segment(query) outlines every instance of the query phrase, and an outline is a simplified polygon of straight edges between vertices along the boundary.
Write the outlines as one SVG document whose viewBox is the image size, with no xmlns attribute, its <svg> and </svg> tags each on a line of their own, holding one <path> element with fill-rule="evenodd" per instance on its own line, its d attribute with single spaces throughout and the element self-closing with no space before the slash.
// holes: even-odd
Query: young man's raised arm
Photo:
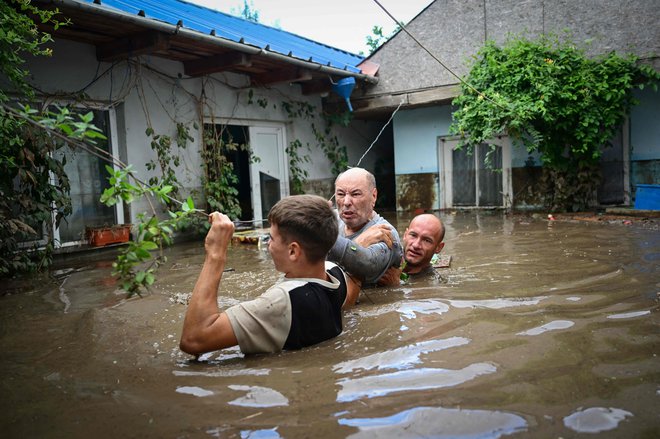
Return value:
<svg viewBox="0 0 660 439">
<path fill-rule="evenodd" d="M 181 350 L 190 354 L 199 354 L 237 345 L 237 340 L 227 315 L 219 310 L 217 303 L 217 294 L 227 258 L 227 249 L 233 234 L 234 228 L 233 222 L 224 214 L 214 212 L 210 216 L 211 227 L 205 239 L 205 246 L 206 256 L 200 275 L 195 285 L 186 313 L 180 343 Z"/>
</svg>

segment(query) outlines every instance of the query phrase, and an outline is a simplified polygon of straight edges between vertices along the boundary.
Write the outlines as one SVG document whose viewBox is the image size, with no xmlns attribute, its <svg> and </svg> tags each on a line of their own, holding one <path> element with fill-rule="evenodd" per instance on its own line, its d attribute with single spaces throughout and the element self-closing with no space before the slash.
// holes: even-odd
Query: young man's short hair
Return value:
<svg viewBox="0 0 660 439">
<path fill-rule="evenodd" d="M 314 262 L 325 259 L 327 254 L 334 244 L 338 235 L 338 223 L 336 214 L 324 198 L 314 195 L 295 195 L 283 199 L 277 202 L 270 211 L 268 217 L 269 222 L 276 224 L 280 234 L 286 242 L 295 241 L 299 243 L 309 261 Z"/>
</svg>

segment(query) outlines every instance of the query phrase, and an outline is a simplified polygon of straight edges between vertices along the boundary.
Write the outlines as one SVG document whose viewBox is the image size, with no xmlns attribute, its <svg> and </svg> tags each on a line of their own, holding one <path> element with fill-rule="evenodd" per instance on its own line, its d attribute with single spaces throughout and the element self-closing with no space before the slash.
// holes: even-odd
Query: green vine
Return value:
<svg viewBox="0 0 660 439">
<path fill-rule="evenodd" d="M 19 110 L 4 105 L 0 109 L 0 165 L 4 171 L 0 175 L 0 275 L 12 275 L 19 272 L 40 270 L 50 265 L 54 246 L 52 216 L 55 216 L 55 228 L 72 210 L 69 179 L 65 171 L 66 155 L 57 160 L 56 155 L 65 145 L 76 146 L 70 141 L 86 139 L 88 143 L 93 143 L 95 139 L 105 139 L 104 135 L 92 124 L 93 113 L 73 115 L 66 107 L 40 113 L 26 105 Z M 43 238 L 45 245 L 38 244 Z M 27 242 L 34 243 L 26 247 Z"/>
<path fill-rule="evenodd" d="M 234 172 L 234 165 L 228 158 L 229 154 L 236 151 L 249 151 L 249 146 L 242 144 L 236 144 L 231 138 L 227 141 L 223 139 L 223 130 L 217 130 L 213 128 L 205 128 L 203 136 L 204 142 L 202 153 L 204 173 L 203 184 L 207 200 L 210 210 L 222 212 L 232 218 L 239 218 L 242 213 L 238 197 L 238 178 Z"/>
<path fill-rule="evenodd" d="M 286 152 L 289 158 L 290 179 L 291 185 L 291 194 L 304 194 L 304 185 L 308 176 L 308 171 L 301 166 L 304 163 L 310 163 L 311 161 L 309 154 L 300 155 L 299 151 L 302 146 L 301 141 L 297 139 L 289 143 L 289 147 L 286 148 Z M 306 148 L 309 150 L 309 143 Z"/>
<path fill-rule="evenodd" d="M 163 184 L 172 186 L 172 196 L 176 198 L 179 197 L 182 186 L 177 177 L 176 168 L 180 166 L 181 158 L 179 154 L 173 151 L 173 142 L 171 137 L 167 135 L 155 134 L 153 127 L 148 127 L 144 133 L 151 138 L 150 145 L 153 151 L 156 152 L 157 159 L 149 161 L 146 165 L 147 170 L 152 171 L 159 167 L 162 176 L 154 176 L 149 179 L 148 183 L 153 186 L 161 180 Z M 194 138 L 190 135 L 188 126 L 182 123 L 176 123 L 177 134 L 174 140 L 179 149 L 185 149 L 188 143 L 194 141 Z M 196 123 L 194 128 L 197 129 Z"/>
<path fill-rule="evenodd" d="M 43 269 L 51 265 L 53 245 L 52 217 L 54 213 L 56 224 L 71 211 L 69 179 L 64 170 L 65 159 L 57 159 L 55 153 L 69 141 L 66 132 L 78 139 L 91 138 L 88 133 L 94 131 L 87 114 L 75 117 L 65 109 L 40 113 L 26 105 L 21 107 L 20 102 L 33 102 L 35 97 L 35 89 L 27 82 L 30 72 L 24 68 L 26 57 L 51 56 L 53 50 L 45 45 L 53 40 L 49 34 L 40 31 L 37 22 L 56 29 L 70 23 L 55 19 L 58 9 L 42 10 L 31 4 L 30 0 L 7 0 L 0 3 L 0 74 L 9 82 L 0 89 L 0 194 L 0 276 L 13 275 L 17 273 Z M 14 92 L 19 104 L 10 104 L 9 91 Z M 45 245 L 41 246 L 35 242 L 45 238 Z"/>
<path fill-rule="evenodd" d="M 562 41 L 556 36 L 545 36 L 533 41 L 522 38 L 513 38 L 501 47 L 490 41 L 480 50 L 466 79 L 472 87 L 462 84 L 462 94 L 452 102 L 459 108 L 453 115 L 452 133 L 459 134 L 468 147 L 488 142 L 505 132 L 530 152 L 540 152 L 543 166 L 547 169 L 543 197 L 547 206 L 565 210 L 580 210 L 593 204 L 600 177 L 596 171 L 602 147 L 612 138 L 635 102 L 631 91 L 651 84 L 656 90 L 660 74 L 650 67 L 638 64 L 633 56 L 621 57 L 613 52 L 591 60 L 571 41 Z"/>
<path fill-rule="evenodd" d="M 331 164 L 331 171 L 335 177 L 348 168 L 348 157 L 346 145 L 341 145 L 337 135 L 333 133 L 333 126 L 337 125 L 345 127 L 349 125 L 354 115 L 349 111 L 339 114 L 323 115 L 323 120 L 326 128 L 320 128 L 313 122 L 318 114 L 316 106 L 304 101 L 291 100 L 282 102 L 281 106 L 289 119 L 300 119 L 309 121 L 318 146 Z M 300 155 L 299 150 L 302 143 L 299 139 L 294 139 L 286 150 L 289 158 L 289 166 L 292 193 L 301 193 L 309 173 L 301 166 L 312 161 L 309 155 Z M 251 88 L 248 93 L 248 104 L 252 104 L 254 96 L 253 90 Z"/>
<path fill-rule="evenodd" d="M 348 156 L 346 146 L 340 145 L 338 137 L 332 133 L 331 125 L 326 125 L 325 129 L 321 130 L 312 122 L 312 130 L 316 138 L 318 145 L 331 163 L 331 171 L 335 177 L 348 168 Z"/>
</svg>

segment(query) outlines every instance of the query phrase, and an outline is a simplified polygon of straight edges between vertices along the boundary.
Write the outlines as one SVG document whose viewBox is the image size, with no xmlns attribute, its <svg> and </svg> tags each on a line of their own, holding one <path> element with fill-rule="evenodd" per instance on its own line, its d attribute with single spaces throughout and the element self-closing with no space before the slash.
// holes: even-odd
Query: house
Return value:
<svg viewBox="0 0 660 439">
<path fill-rule="evenodd" d="M 356 67 L 364 58 L 275 28 L 258 24 L 179 0 L 131 0 L 37 0 L 32 2 L 42 8 L 59 8 L 59 19 L 70 19 L 70 24 L 57 28 L 42 28 L 53 36 L 53 56 L 29 60 L 30 81 L 39 91 L 40 105 L 67 104 L 94 111 L 94 122 L 109 139 L 98 146 L 130 165 L 144 182 L 162 173 L 161 166 L 168 166 L 182 188 L 181 197 L 193 196 L 197 206 L 205 207 L 204 181 L 208 178 L 208 154 L 215 154 L 204 139 L 204 132 L 221 133 L 224 141 L 235 145 L 249 145 L 250 151 L 239 149 L 230 156 L 239 185 L 240 220 L 264 219 L 271 205 L 291 192 L 290 179 L 307 174 L 304 191 L 330 196 L 334 188 L 331 156 L 346 147 L 349 163 L 355 163 L 383 125 L 376 121 L 353 121 L 349 127 L 329 123 L 322 116 L 324 99 L 332 92 L 332 85 L 348 78 L 357 82 L 356 89 L 379 80 Z M 148 210 L 147 200 L 138 200 L 129 206 L 105 207 L 98 200 L 108 183 L 103 161 L 82 151 L 68 151 L 66 169 L 71 181 L 73 212 L 55 232 L 55 241 L 64 247 L 84 243 L 84 227 L 135 222 L 140 213 Z M 373 167 L 375 153 L 363 161 L 363 166 Z M 157 148 L 165 148 L 163 163 L 159 162 Z"/>
<path fill-rule="evenodd" d="M 396 112 L 393 122 L 394 163 L 395 167 L 397 210 L 450 208 L 468 206 L 524 206 L 533 203 L 527 197 L 527 188 L 539 174 L 539 160 L 521 148 L 513 147 L 506 134 L 492 141 L 498 145 L 496 160 L 503 172 L 493 172 L 483 166 L 483 151 L 477 149 L 473 157 L 455 149 L 459 140 L 449 135 L 453 109 L 450 101 L 460 93 L 459 80 L 430 56 L 405 32 L 400 31 L 365 61 L 379 66 L 378 82 L 360 90 L 352 99 L 356 117 L 369 117 Z M 468 73 L 467 61 L 490 39 L 502 44 L 509 34 L 524 34 L 532 38 L 536 35 L 552 33 L 558 34 L 568 29 L 576 42 L 591 41 L 586 54 L 594 55 L 616 51 L 622 54 L 631 52 L 660 71 L 660 8 L 656 0 L 627 1 L 619 0 L 598 1 L 530 0 L 436 0 L 406 25 L 406 29 L 447 66 L 461 77 Z M 635 106 L 617 138 L 611 140 L 615 147 L 606 149 L 600 164 L 604 178 L 598 194 L 600 204 L 631 205 L 637 184 L 660 184 L 660 94 L 648 89 L 634 92 L 640 103 Z"/>
</svg>

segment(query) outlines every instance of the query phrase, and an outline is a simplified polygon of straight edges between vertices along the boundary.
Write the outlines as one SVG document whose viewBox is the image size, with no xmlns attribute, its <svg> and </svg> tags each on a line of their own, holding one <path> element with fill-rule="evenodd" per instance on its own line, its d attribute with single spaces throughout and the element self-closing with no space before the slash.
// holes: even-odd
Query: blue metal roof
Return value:
<svg viewBox="0 0 660 439">
<path fill-rule="evenodd" d="M 184 22 L 182 27 L 208 35 L 214 30 L 217 37 L 264 49 L 268 46 L 269 51 L 294 57 L 302 60 L 346 70 L 350 72 L 360 73 L 360 69 L 356 67 L 364 58 L 360 56 L 311 40 L 283 30 L 252 22 L 214 10 L 180 0 L 101 0 L 101 7 L 113 8 L 132 15 L 137 15 L 140 11 L 144 12 L 145 19 L 158 20 L 175 26 L 180 21 Z M 93 4 L 95 0 L 76 0 Z"/>
</svg>

